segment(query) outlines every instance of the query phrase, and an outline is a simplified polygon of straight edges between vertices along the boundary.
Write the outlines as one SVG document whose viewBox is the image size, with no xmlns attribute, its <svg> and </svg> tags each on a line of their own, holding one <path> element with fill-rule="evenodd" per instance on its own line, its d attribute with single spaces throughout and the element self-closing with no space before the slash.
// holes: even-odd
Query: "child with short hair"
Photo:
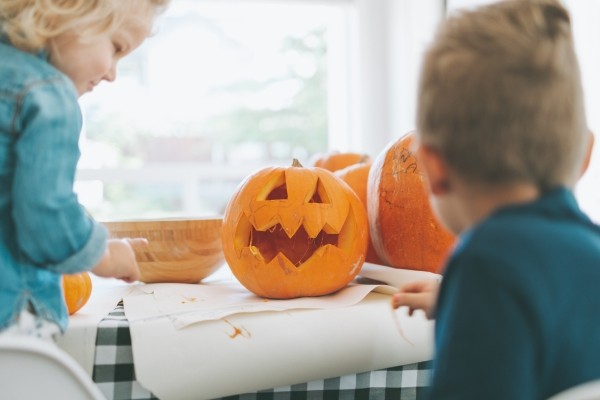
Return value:
<svg viewBox="0 0 600 400">
<path fill-rule="evenodd" d="M 140 274 L 132 247 L 137 240 L 109 240 L 106 229 L 87 214 L 73 190 L 82 120 L 78 97 L 91 90 L 103 80 L 112 81 L 116 78 L 116 66 L 119 60 L 138 47 L 150 34 L 154 18 L 166 5 L 169 0 L 0 0 L 0 332 L 24 333 L 49 338 L 67 327 L 68 317 L 61 289 L 61 275 L 88 270 L 99 276 L 119 278 L 127 282 L 138 281 Z"/>
<path fill-rule="evenodd" d="M 594 142 L 586 124 L 582 85 L 572 37 L 570 15 L 557 0 L 508 0 L 457 14 L 444 21 L 424 59 L 418 94 L 417 129 L 419 144 L 417 155 L 427 175 L 433 207 L 444 224 L 460 237 L 448 260 L 438 294 L 437 284 L 419 282 L 408 285 L 393 297 L 393 307 L 421 308 L 436 318 L 434 371 L 431 384 L 431 399 L 543 399 L 576 385 L 600 377 L 600 229 L 580 209 L 572 192 Z"/>
</svg>

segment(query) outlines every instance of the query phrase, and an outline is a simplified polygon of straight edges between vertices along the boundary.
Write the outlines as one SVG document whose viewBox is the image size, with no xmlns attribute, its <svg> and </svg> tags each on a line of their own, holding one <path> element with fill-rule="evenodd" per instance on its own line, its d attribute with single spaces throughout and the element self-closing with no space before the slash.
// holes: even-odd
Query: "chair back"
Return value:
<svg viewBox="0 0 600 400">
<path fill-rule="evenodd" d="M 21 399 L 25 400 L 34 399 L 95 400 L 106 400 L 99 389 L 80 365 L 65 352 L 52 343 L 35 337 L 4 335 L 0 337 L 0 399 Z"/>
<path fill-rule="evenodd" d="M 574 387 L 567 389 L 549 398 L 548 400 L 600 400 L 600 379 L 587 382 L 583 383 Z"/>
</svg>

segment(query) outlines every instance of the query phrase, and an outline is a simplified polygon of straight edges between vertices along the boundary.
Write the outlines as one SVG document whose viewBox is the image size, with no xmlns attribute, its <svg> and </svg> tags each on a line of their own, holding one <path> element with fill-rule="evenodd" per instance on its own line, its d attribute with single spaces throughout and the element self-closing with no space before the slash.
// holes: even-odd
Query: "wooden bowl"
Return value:
<svg viewBox="0 0 600 400">
<path fill-rule="evenodd" d="M 224 264 L 224 258 L 221 241 L 222 217 L 213 218 L 183 219 L 143 220 L 112 221 L 103 223 L 109 231 L 111 238 L 144 238 L 148 240 L 148 245 L 133 246 L 141 272 L 141 281 L 147 283 L 167 282 L 180 283 L 197 283 L 211 274 Z"/>
</svg>

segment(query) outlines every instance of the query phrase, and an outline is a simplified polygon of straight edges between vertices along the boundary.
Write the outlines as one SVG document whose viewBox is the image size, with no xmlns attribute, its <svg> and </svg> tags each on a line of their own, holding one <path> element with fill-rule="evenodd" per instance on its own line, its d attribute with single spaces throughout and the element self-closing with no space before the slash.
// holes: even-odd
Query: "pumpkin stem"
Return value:
<svg viewBox="0 0 600 400">
<path fill-rule="evenodd" d="M 303 166 L 299 161 L 298 159 L 294 158 L 292 163 L 292 167 L 298 167 L 303 168 Z"/>
<path fill-rule="evenodd" d="M 370 157 L 371 158 L 368 154 L 363 154 L 359 160 L 358 163 L 364 163 L 370 161 Z"/>
</svg>

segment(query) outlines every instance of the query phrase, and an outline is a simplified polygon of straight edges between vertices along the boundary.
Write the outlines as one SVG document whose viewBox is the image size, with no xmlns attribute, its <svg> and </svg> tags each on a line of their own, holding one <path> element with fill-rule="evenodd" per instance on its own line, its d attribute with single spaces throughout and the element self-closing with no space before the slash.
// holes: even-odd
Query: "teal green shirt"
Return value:
<svg viewBox="0 0 600 400">
<path fill-rule="evenodd" d="M 436 320 L 436 352 L 431 392 L 431 399 L 490 400 L 528 400 L 543 399 L 582 382 L 600 378 L 600 228 L 581 212 L 571 191 L 561 188 L 548 193 L 533 203 L 503 208 L 462 236 L 446 267 L 438 301 Z"/>
</svg>

